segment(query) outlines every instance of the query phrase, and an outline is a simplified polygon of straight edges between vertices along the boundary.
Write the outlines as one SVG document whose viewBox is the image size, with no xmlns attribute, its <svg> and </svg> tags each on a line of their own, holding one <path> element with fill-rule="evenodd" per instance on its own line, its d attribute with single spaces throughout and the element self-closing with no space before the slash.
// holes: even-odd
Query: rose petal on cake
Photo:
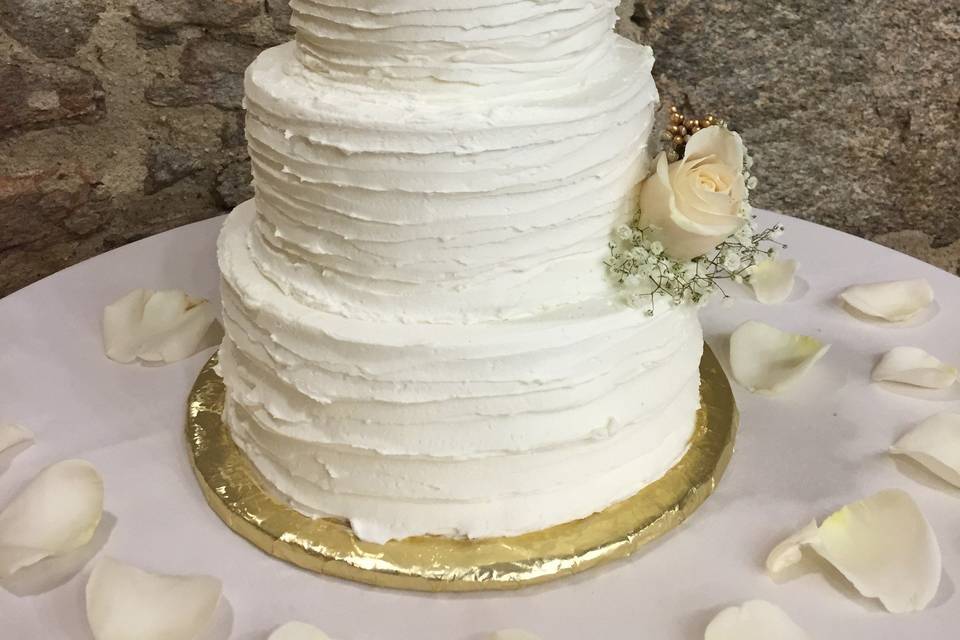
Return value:
<svg viewBox="0 0 960 640">
<path fill-rule="evenodd" d="M 758 264 L 748 279 L 758 301 L 764 304 L 778 304 L 783 302 L 789 297 L 793 290 L 795 282 L 795 275 L 799 265 L 797 261 L 792 260 L 767 260 Z"/>
<path fill-rule="evenodd" d="M 191 297 L 179 290 L 154 291 L 147 289 L 136 289 L 106 307 L 103 316 L 103 333 L 106 356 L 118 362 L 129 363 L 138 359 L 149 362 L 173 362 L 190 356 L 196 353 L 204 336 L 216 319 L 213 307 L 208 301 Z"/>
<path fill-rule="evenodd" d="M 154 574 L 110 558 L 103 558 L 96 564 L 86 585 L 86 607 L 88 622 L 96 640 L 167 640 L 176 639 L 189 640 L 197 637 L 210 622 L 220 599 L 222 587 L 220 581 L 210 576 L 177 576 Z"/>
<path fill-rule="evenodd" d="M 852 286 L 841 292 L 840 297 L 847 305 L 868 316 L 892 322 L 901 322 L 911 319 L 933 302 L 935 293 L 926 279 L 915 279 L 914 280 L 894 281 Z"/>
<path fill-rule="evenodd" d="M 80 548 L 91 540 L 101 519 L 103 508 L 103 484 L 100 475 L 90 463 L 82 460 L 66 460 L 52 465 L 40 472 L 0 513 L 0 577 L 6 577 L 23 568 L 34 564 L 45 558 L 64 554 Z"/>
<path fill-rule="evenodd" d="M 14 424 L 0 424 L 0 452 L 27 441 L 32 441 L 34 436 L 27 428 Z"/>
<path fill-rule="evenodd" d="M 812 337 L 788 333 L 758 321 L 747 321 L 734 331 L 730 340 L 730 357 L 733 376 L 742 385 L 753 392 L 770 394 L 780 392 L 798 379 L 826 354 L 830 346 Z"/>
<path fill-rule="evenodd" d="M 922 349 L 904 346 L 894 348 L 884 355 L 873 371 L 872 377 L 875 382 L 895 382 L 920 387 L 934 389 L 944 389 L 954 384 L 957 379 L 958 372 L 956 368 L 942 362 Z"/>
<path fill-rule="evenodd" d="M 739 606 L 730 607 L 722 611 L 707 625 L 703 640 L 809 640 L 809 636 L 778 606 L 763 600 L 750 600 Z"/>
<path fill-rule="evenodd" d="M 899 439 L 890 449 L 891 453 L 909 456 L 941 478 L 955 486 L 960 487 L 960 414 L 944 413 L 929 418 Z"/>
<path fill-rule="evenodd" d="M 312 625 L 297 621 L 291 621 L 278 628 L 269 636 L 268 640 L 330 640 L 328 636 Z"/>
<path fill-rule="evenodd" d="M 920 610 L 926 607 L 936 594 L 941 576 L 941 554 L 936 538 L 930 526 L 911 497 L 901 490 L 886 490 L 844 507 L 831 515 L 814 531 L 808 526 L 774 549 L 767 561 L 767 569 L 774 574 L 793 564 L 800 555 L 793 550 L 805 544 L 836 567 L 862 595 L 879 599 L 887 610 L 898 613 Z"/>
<path fill-rule="evenodd" d="M 686 143 L 684 158 L 690 161 L 712 156 L 727 166 L 738 170 L 742 169 L 745 151 L 743 141 L 739 134 L 723 127 L 716 126 L 704 128 L 693 134 Z"/>
<path fill-rule="evenodd" d="M 506 629 L 493 633 L 489 638 L 489 640 L 540 640 L 540 637 L 530 632 L 518 629 Z"/>
</svg>

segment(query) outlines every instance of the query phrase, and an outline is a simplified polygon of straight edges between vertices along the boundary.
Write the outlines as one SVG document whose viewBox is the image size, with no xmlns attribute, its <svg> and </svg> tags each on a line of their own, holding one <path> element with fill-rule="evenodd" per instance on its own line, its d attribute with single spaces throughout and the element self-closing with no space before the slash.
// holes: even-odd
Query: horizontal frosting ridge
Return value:
<svg viewBox="0 0 960 640">
<path fill-rule="evenodd" d="M 602 49 L 610 45 L 609 35 L 616 19 L 614 0 L 504 0 L 497 2 L 464 0 L 455 6 L 442 2 L 395 2 L 390 5 L 370 5 L 312 0 L 291 0 L 291 23 L 297 34 L 298 56 L 307 67 L 347 81 L 369 84 L 380 81 L 392 85 L 420 82 L 422 91 L 431 89 L 424 81 L 480 85 L 524 82 L 531 76 L 559 76 L 581 67 L 602 55 Z"/>
</svg>

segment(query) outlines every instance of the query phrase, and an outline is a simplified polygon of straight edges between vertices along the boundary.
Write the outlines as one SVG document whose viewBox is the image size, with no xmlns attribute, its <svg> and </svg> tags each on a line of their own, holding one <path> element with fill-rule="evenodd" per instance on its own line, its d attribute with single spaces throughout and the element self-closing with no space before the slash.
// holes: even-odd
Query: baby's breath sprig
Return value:
<svg viewBox="0 0 960 640">
<path fill-rule="evenodd" d="M 777 250 L 787 246 L 777 240 L 784 231 L 782 224 L 760 230 L 756 224 L 756 216 L 750 215 L 739 231 L 716 247 L 714 251 L 688 261 L 678 261 L 666 255 L 662 244 L 651 238 L 651 229 L 625 224 L 616 229 L 616 240 L 609 243 L 610 257 L 605 262 L 611 276 L 620 287 L 627 303 L 643 310 L 646 315 L 653 316 L 658 299 L 676 305 L 687 303 L 703 306 L 713 294 L 719 292 L 724 298 L 729 297 L 720 284 L 724 281 L 744 282 L 756 270 L 756 266 L 764 260 L 773 258 Z"/>
</svg>

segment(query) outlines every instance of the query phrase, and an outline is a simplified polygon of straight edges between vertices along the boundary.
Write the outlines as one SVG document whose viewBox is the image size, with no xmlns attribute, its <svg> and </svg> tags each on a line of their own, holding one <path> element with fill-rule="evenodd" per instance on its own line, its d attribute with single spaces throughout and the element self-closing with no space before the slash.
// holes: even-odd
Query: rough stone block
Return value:
<svg viewBox="0 0 960 640">
<path fill-rule="evenodd" d="M 159 49 L 181 43 L 179 30 L 175 28 L 164 29 L 139 30 L 136 35 L 136 42 L 139 47 L 146 50 Z"/>
<path fill-rule="evenodd" d="M 291 9 L 289 5 L 290 0 L 266 0 L 266 8 L 268 13 L 271 17 L 274 27 L 277 31 L 290 34 L 294 33 L 294 29 L 290 25 L 290 20 L 292 13 Z"/>
<path fill-rule="evenodd" d="M 260 14 L 262 8 L 260 0 L 136 0 L 133 9 L 133 14 L 141 25 L 148 28 L 165 29 L 189 24 L 210 27 L 228 27 L 238 25 Z"/>
<path fill-rule="evenodd" d="M 144 193 L 150 195 L 170 186 L 203 168 L 203 163 L 186 152 L 166 144 L 157 144 L 148 150 L 146 160 L 146 167 L 147 171 L 144 181 Z"/>
<path fill-rule="evenodd" d="M 186 45 L 180 58 L 179 79 L 157 78 L 145 91 L 145 100 L 157 106 L 185 106 L 201 104 L 212 104 L 225 109 L 241 109 L 243 94 L 243 74 L 246 67 L 259 53 L 259 48 L 242 44 L 217 40 L 210 38 L 200 38 L 191 41 Z"/>
<path fill-rule="evenodd" d="M 180 76 L 186 82 L 196 84 L 215 82 L 228 78 L 242 78 L 246 68 L 261 51 L 256 47 L 208 38 L 199 38 L 188 43 L 180 60 Z"/>
<path fill-rule="evenodd" d="M 41 56 L 55 58 L 69 57 L 76 54 L 78 49 L 88 41 L 92 30 L 106 6 L 105 0 L 3 0 L 0 4 L 0 27 L 19 42 Z"/>
<path fill-rule="evenodd" d="M 61 224 L 67 220 L 90 199 L 96 180 L 90 172 L 76 164 L 66 164 L 45 169 L 0 175 L 0 251 L 22 245 L 35 244 L 58 232 Z"/>
<path fill-rule="evenodd" d="M 219 136 L 222 145 L 228 149 L 244 148 L 246 146 L 245 129 L 245 118 L 243 113 L 238 113 L 226 118 L 221 127 Z"/>
<path fill-rule="evenodd" d="M 230 209 L 253 197 L 250 159 L 246 158 L 227 164 L 219 173 L 216 180 L 216 194 L 218 204 L 226 209 Z"/>
<path fill-rule="evenodd" d="M 105 112 L 105 94 L 100 82 L 92 73 L 61 64 L 19 62 L 0 66 L 0 134 L 20 129 L 35 129 L 68 124 L 80 121 L 90 122 L 99 119 Z"/>
<path fill-rule="evenodd" d="M 210 102 L 212 93 L 207 87 L 186 84 L 178 79 L 169 79 L 157 78 L 144 90 L 144 98 L 150 105 L 166 107 L 181 107 L 202 104 Z"/>
</svg>

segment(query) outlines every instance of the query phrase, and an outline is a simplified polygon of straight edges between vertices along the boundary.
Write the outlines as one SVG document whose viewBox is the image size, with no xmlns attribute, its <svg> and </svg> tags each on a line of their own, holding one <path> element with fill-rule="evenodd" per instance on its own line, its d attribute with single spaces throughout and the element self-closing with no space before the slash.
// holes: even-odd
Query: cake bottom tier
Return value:
<svg viewBox="0 0 960 640">
<path fill-rule="evenodd" d="M 702 336 L 695 309 L 666 307 L 650 319 L 611 300 L 587 301 L 536 318 L 470 325 L 383 324 L 353 320 L 301 305 L 260 274 L 248 253 L 248 235 L 256 210 L 242 206 L 227 221 L 220 242 L 226 336 L 219 358 L 227 394 L 224 417 L 235 441 L 269 483 L 297 510 L 309 516 L 347 518 L 359 538 L 377 543 L 423 534 L 476 538 L 516 535 L 588 516 L 630 496 L 662 476 L 687 451 L 700 401 L 698 367 L 702 352 Z"/>
</svg>

